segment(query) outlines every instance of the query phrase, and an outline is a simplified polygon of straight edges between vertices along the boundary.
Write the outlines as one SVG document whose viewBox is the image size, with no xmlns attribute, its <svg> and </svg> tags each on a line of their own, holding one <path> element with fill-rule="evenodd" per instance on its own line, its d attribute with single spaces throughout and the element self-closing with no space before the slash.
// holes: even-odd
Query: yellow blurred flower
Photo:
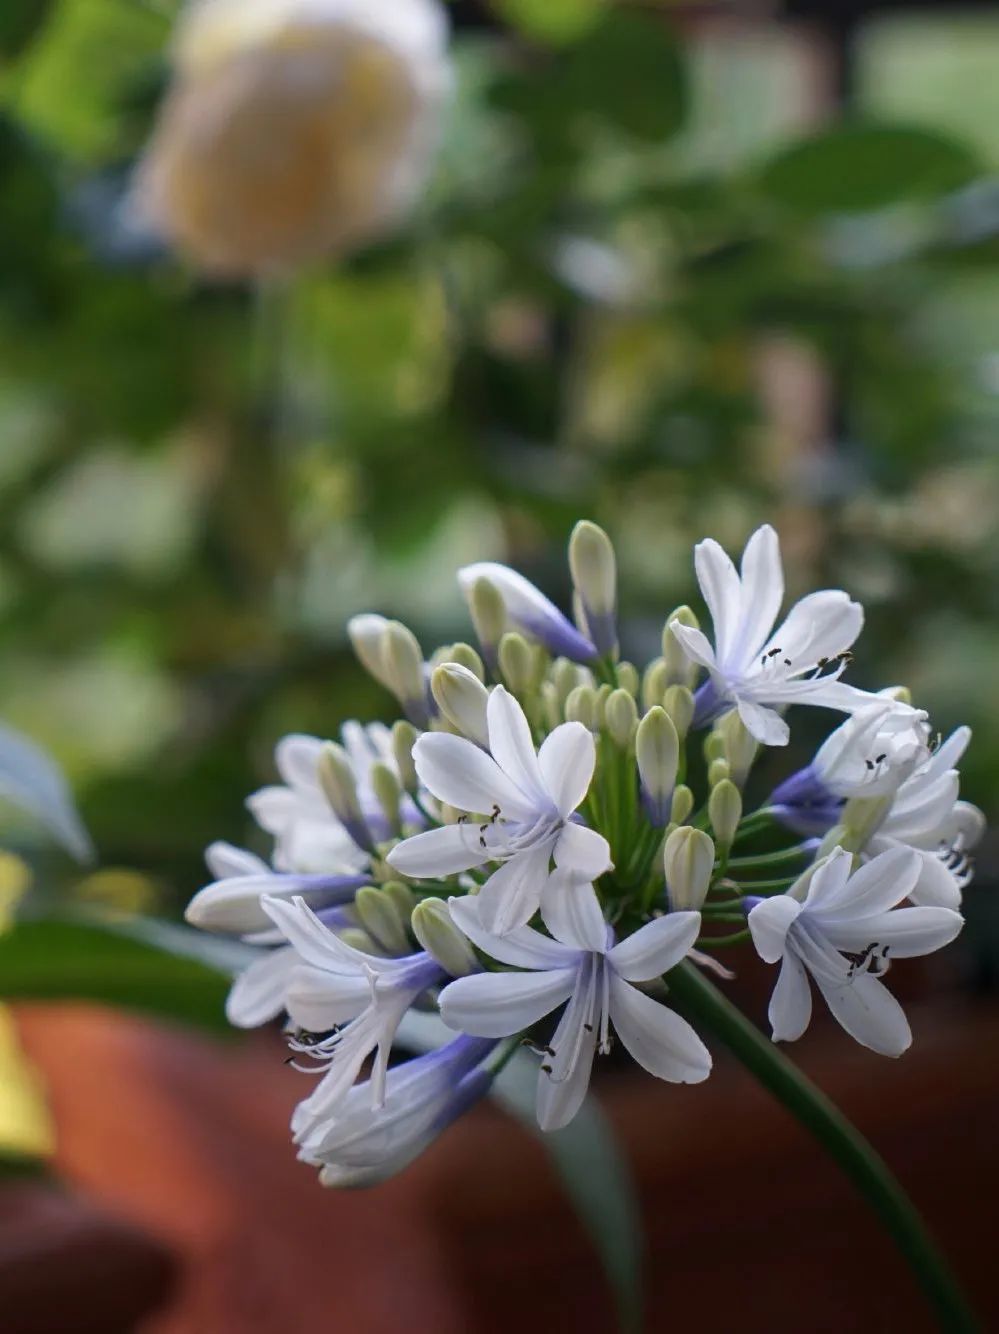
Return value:
<svg viewBox="0 0 999 1334">
<path fill-rule="evenodd" d="M 223 276 L 261 276 L 280 273 L 321 255 L 348 251 L 392 225 L 407 210 L 425 179 L 438 134 L 441 107 L 450 82 L 446 18 L 440 0 L 195 0 L 181 21 L 175 44 L 175 78 L 137 178 L 137 206 L 144 217 L 202 269 Z"/>
</svg>

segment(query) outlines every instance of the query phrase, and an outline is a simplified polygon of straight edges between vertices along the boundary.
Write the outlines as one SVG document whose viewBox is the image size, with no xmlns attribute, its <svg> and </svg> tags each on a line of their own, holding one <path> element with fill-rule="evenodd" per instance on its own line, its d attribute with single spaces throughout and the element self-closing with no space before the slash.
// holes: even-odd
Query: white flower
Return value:
<svg viewBox="0 0 999 1334">
<path fill-rule="evenodd" d="M 957 909 L 961 905 L 962 891 L 971 880 L 971 867 L 967 854 L 978 842 L 985 828 L 985 817 L 976 807 L 958 799 L 960 778 L 956 767 L 971 739 L 971 729 L 961 726 L 898 789 L 883 818 L 864 846 L 863 851 L 870 856 L 901 845 L 917 850 L 919 861 L 919 877 L 909 896 L 914 903 Z"/>
<path fill-rule="evenodd" d="M 462 568 L 458 573 L 458 580 L 466 599 L 470 601 L 477 581 L 485 580 L 498 591 L 510 622 L 517 629 L 538 640 L 555 656 L 563 656 L 578 662 L 589 662 L 599 655 L 593 642 L 577 629 L 537 587 L 517 572 L 500 563 L 481 562 Z"/>
<path fill-rule="evenodd" d="M 768 1008 L 774 1040 L 796 1040 L 807 1029 L 813 1004 L 807 974 L 811 975 L 836 1019 L 859 1043 L 885 1055 L 898 1056 L 911 1045 L 911 1031 L 900 1005 L 878 978 L 892 959 L 925 955 L 954 940 L 962 925 L 960 914 L 943 907 L 895 907 L 911 895 L 919 873 L 919 859 L 908 849 L 896 848 L 878 855 L 851 875 L 853 855 L 839 848 L 805 875 L 790 893 L 758 901 L 749 913 L 748 923 L 757 952 L 768 963 L 782 962 L 781 971 Z"/>
<path fill-rule="evenodd" d="M 768 525 L 756 530 L 746 545 L 740 573 L 716 541 L 704 540 L 695 547 L 695 567 L 700 587 L 713 619 L 715 647 L 701 631 L 674 619 L 670 627 L 689 657 L 707 669 L 711 679 L 698 693 L 694 725 L 701 726 L 734 706 L 751 735 L 765 745 L 785 745 L 790 731 L 776 709 L 799 702 L 853 712 L 872 696 L 838 681 L 846 654 L 863 626 L 863 609 L 843 591 L 827 590 L 808 595 L 794 605 L 778 629 L 772 631 L 785 593 L 777 533 Z"/>
<path fill-rule="evenodd" d="M 530 971 L 481 973 L 453 981 L 440 995 L 441 1018 L 452 1028 L 481 1037 L 503 1037 L 523 1032 L 568 1000 L 539 1072 L 537 1111 L 542 1130 L 555 1130 L 571 1121 L 586 1094 L 595 1051 L 609 1051 L 611 1025 L 632 1057 L 651 1074 L 673 1082 L 696 1083 L 706 1078 L 712 1068 L 710 1055 L 688 1022 L 632 985 L 662 976 L 687 956 L 701 928 L 699 912 L 674 912 L 653 921 L 616 945 L 591 885 L 575 885 L 571 892 L 551 898 L 543 915 L 554 940 L 527 926 L 501 936 L 485 931 L 475 898 L 450 899 L 452 918 L 475 945 L 500 963 Z"/>
<path fill-rule="evenodd" d="M 480 1065 L 496 1043 L 461 1036 L 445 1046 L 394 1067 L 387 1074 L 383 1106 L 373 1111 L 369 1083 L 356 1084 L 346 1095 L 334 1116 L 318 1123 L 298 1108 L 292 1122 L 301 1159 L 321 1168 L 320 1181 L 325 1186 L 357 1187 L 374 1184 L 400 1172 L 425 1150 L 434 1139 L 488 1090 L 494 1076 Z"/>
<path fill-rule="evenodd" d="M 398 1025 L 411 1005 L 431 987 L 447 976 L 434 959 L 422 952 L 396 959 L 372 955 L 353 948 L 326 927 L 299 897 L 290 903 L 276 898 L 264 900 L 264 908 L 299 957 L 299 965 L 287 986 L 286 1007 L 293 1023 L 309 1034 L 332 1034 L 298 1047 L 326 1067 L 326 1073 L 314 1092 L 298 1109 L 303 1136 L 311 1126 L 329 1119 L 352 1086 L 369 1054 L 376 1053 L 369 1087 L 374 1108 L 384 1103 L 388 1059 Z"/>
<path fill-rule="evenodd" d="M 489 754 L 470 740 L 443 733 L 422 735 L 414 748 L 414 759 L 421 782 L 439 800 L 466 812 L 477 812 L 484 818 L 431 829 L 399 844 L 386 858 L 392 867 L 413 879 L 446 876 L 495 862 L 503 863 L 484 883 L 478 897 L 485 928 L 502 933 L 525 923 L 550 896 L 575 892 L 549 876 L 552 858 L 556 865 L 591 881 L 610 868 L 609 847 L 603 836 L 569 818 L 586 796 L 596 762 L 593 735 L 579 723 L 564 723 L 549 734 L 536 754 L 526 716 L 515 698 L 499 685 L 490 694 L 487 710 Z"/>
<path fill-rule="evenodd" d="M 446 53 L 447 19 L 438 0 L 195 0 L 181 19 L 175 43 L 175 77 L 139 175 L 137 201 L 140 212 L 205 270 L 226 275 L 257 276 L 280 272 L 330 252 L 346 252 L 390 226 L 410 207 L 427 174 L 450 76 Z"/>
</svg>

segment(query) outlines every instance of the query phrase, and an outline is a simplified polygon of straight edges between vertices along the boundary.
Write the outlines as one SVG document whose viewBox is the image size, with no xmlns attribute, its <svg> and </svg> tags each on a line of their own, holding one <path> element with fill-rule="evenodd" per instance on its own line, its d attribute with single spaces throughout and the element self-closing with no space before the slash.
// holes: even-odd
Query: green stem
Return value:
<svg viewBox="0 0 999 1334">
<path fill-rule="evenodd" d="M 881 1157 L 823 1093 L 731 1004 L 725 996 L 692 965 L 684 963 L 666 975 L 672 995 L 681 1001 L 688 1014 L 713 1032 L 746 1067 L 822 1145 L 851 1180 L 883 1222 L 936 1312 L 942 1329 L 950 1334 L 974 1334 L 982 1329 L 946 1260 L 938 1251 L 915 1208 Z"/>
<path fill-rule="evenodd" d="M 697 939 L 697 949 L 726 947 L 744 942 L 749 939 L 751 934 L 747 928 L 736 932 L 718 936 L 702 936 Z"/>
<path fill-rule="evenodd" d="M 730 858 L 728 864 L 730 868 L 750 869 L 755 868 L 765 869 L 782 863 L 803 860 L 813 855 L 812 850 L 801 845 L 796 845 L 776 852 L 747 856 Z"/>
</svg>

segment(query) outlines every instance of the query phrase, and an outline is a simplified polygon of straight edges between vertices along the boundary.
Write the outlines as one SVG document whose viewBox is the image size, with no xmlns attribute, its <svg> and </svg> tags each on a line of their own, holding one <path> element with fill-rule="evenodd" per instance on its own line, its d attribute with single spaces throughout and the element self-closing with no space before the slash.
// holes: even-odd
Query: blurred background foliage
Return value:
<svg viewBox="0 0 999 1334">
<path fill-rule="evenodd" d="M 0 29 L 0 693 L 3 717 L 50 747 L 67 767 L 107 870 L 78 882 L 55 857 L 35 892 L 175 913 L 204 879 L 201 850 L 214 837 L 253 841 L 242 798 L 271 776 L 271 746 L 287 730 L 332 734 L 346 716 L 377 717 L 387 702 L 354 664 L 342 630 L 348 614 L 370 608 L 404 618 L 428 647 L 469 635 L 453 572 L 471 558 L 507 558 L 564 602 L 564 542 L 575 518 L 591 514 L 613 533 L 621 555 L 625 653 L 650 655 L 670 607 L 693 596 L 690 546 L 708 532 L 733 547 L 765 517 L 781 527 L 793 589 L 842 584 L 865 601 L 869 617 L 853 679 L 868 686 L 906 680 L 942 730 L 967 720 L 977 733 L 966 763 L 965 794 L 996 816 L 999 696 L 990 686 L 999 649 L 999 455 L 999 84 L 999 18 L 895 15 L 855 29 L 848 61 L 817 25 L 600 0 L 508 0 L 455 6 L 457 81 L 435 180 L 410 227 L 384 244 L 266 290 L 206 283 L 131 226 L 122 201 L 164 85 L 173 4 L 147 0 L 4 0 Z M 801 719 L 794 743 L 804 759 L 822 720 Z M 11 826 L 6 842 L 22 847 L 30 835 Z"/>
</svg>

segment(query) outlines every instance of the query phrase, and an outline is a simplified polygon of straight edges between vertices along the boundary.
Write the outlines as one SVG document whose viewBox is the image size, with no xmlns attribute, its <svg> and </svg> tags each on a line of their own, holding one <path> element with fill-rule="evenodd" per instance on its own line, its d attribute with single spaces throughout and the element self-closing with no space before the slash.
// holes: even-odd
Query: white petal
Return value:
<svg viewBox="0 0 999 1334">
<path fill-rule="evenodd" d="M 317 771 L 324 744 L 319 738 L 300 734 L 291 734 L 281 739 L 275 750 L 275 763 L 284 782 L 293 788 L 318 789 Z"/>
<path fill-rule="evenodd" d="M 850 921 L 885 912 L 909 896 L 918 876 L 919 862 L 918 855 L 906 847 L 897 847 L 878 855 L 854 872 L 838 887 L 827 893 L 817 892 L 815 880 L 806 905 L 825 930 L 827 922 Z M 843 860 L 849 860 L 849 854 L 841 854 Z"/>
<path fill-rule="evenodd" d="M 737 648 L 740 659 L 750 662 L 756 659 L 768 637 L 778 614 L 784 596 L 784 582 L 778 535 L 770 525 L 763 525 L 748 540 L 742 559 L 740 600 L 742 617 Z"/>
<path fill-rule="evenodd" d="M 450 1028 L 475 1036 L 499 1038 L 516 1034 L 528 1028 L 567 1000 L 571 994 L 577 977 L 577 968 L 572 967 L 552 972 L 522 973 L 483 973 L 455 980 L 442 990 L 439 1001 L 441 1017 Z"/>
<path fill-rule="evenodd" d="M 546 927 L 557 940 L 572 948 L 603 953 L 607 946 L 607 926 L 598 898 L 591 882 L 562 871 L 555 871 L 550 876 L 541 896 L 541 911 Z"/>
<path fill-rule="evenodd" d="M 708 640 L 701 630 L 682 624 L 675 620 L 669 624 L 671 631 L 688 658 L 709 670 L 716 669 L 716 656 Z"/>
<path fill-rule="evenodd" d="M 338 948 L 339 943 L 333 933 L 298 899 L 291 903 L 275 897 L 265 897 L 262 901 L 262 906 L 267 916 L 279 929 L 304 962 L 322 970 L 343 971 L 343 957 Z"/>
<path fill-rule="evenodd" d="M 962 893 L 961 887 L 955 877 L 940 858 L 934 852 L 922 850 L 917 853 L 919 860 L 919 875 L 909 894 L 911 902 L 918 905 L 930 907 L 935 906 L 955 910 L 961 907 Z"/>
<path fill-rule="evenodd" d="M 534 809 L 545 802 L 546 793 L 528 722 L 519 702 L 503 686 L 498 686 L 490 692 L 487 707 L 487 725 L 489 737 L 489 748 L 493 758 L 508 778 L 524 796 L 529 806 Z"/>
<path fill-rule="evenodd" d="M 776 711 L 739 695 L 737 705 L 740 718 L 752 736 L 762 744 L 770 746 L 785 746 L 788 742 L 790 734 L 788 725 Z"/>
<path fill-rule="evenodd" d="M 742 610 L 740 578 L 731 560 L 718 543 L 711 539 L 706 539 L 695 546 L 694 558 L 696 575 L 705 601 L 711 614 L 718 662 L 727 667 L 738 636 Z"/>
<path fill-rule="evenodd" d="M 956 768 L 971 741 L 972 733 L 969 727 L 963 726 L 956 729 L 935 751 L 925 766 L 920 777 L 933 779 L 952 769 Z"/>
<path fill-rule="evenodd" d="M 253 1028 L 266 1023 L 278 1016 L 285 1008 L 285 1000 L 288 981 L 298 961 L 295 951 L 286 945 L 269 952 L 247 967 L 236 979 L 229 993 L 226 1004 L 226 1016 L 231 1025 L 240 1028 Z"/>
<path fill-rule="evenodd" d="M 678 964 L 690 951 L 700 930 L 701 916 L 698 912 L 681 911 L 668 914 L 649 923 L 615 946 L 608 954 L 608 961 L 618 976 L 629 982 L 644 982 L 662 975 Z"/>
<path fill-rule="evenodd" d="M 792 949 L 784 953 L 780 972 L 768 1008 L 768 1015 L 774 1041 L 795 1041 L 804 1033 L 810 1021 L 812 1009 L 811 992 L 805 968 Z"/>
<path fill-rule="evenodd" d="M 951 770 L 926 785 L 918 774 L 902 787 L 888 817 L 881 827 L 884 832 L 901 841 L 927 848 L 935 848 L 940 841 L 941 833 L 950 818 L 959 793 L 959 776 L 956 770 Z"/>
<path fill-rule="evenodd" d="M 596 1025 L 586 1026 L 592 990 L 577 987 L 551 1040 L 550 1047 L 556 1054 L 550 1063 L 552 1067 L 550 1074 L 543 1069 L 538 1073 L 537 1112 L 540 1129 L 546 1132 L 561 1128 L 570 1122 L 583 1102 L 588 1088 L 598 1036 Z"/>
<path fill-rule="evenodd" d="M 354 974 L 333 974 L 328 971 L 301 965 L 296 952 L 292 950 L 297 966 L 292 970 L 287 982 L 285 994 L 285 1007 L 294 1023 L 300 1028 L 313 1033 L 324 1033 L 336 1026 L 348 1022 L 364 1011 L 372 1000 L 371 984 L 361 971 Z"/>
<path fill-rule="evenodd" d="M 635 1060 L 650 1073 L 664 1080 L 681 1083 L 697 1083 L 707 1078 L 712 1068 L 711 1055 L 690 1024 L 666 1006 L 655 1001 L 613 973 L 610 977 L 610 1014 L 613 1025 L 623 1044 Z"/>
<path fill-rule="evenodd" d="M 538 755 L 539 768 L 544 786 L 562 817 L 566 818 L 578 808 L 588 792 L 595 765 L 595 748 L 593 736 L 583 724 L 569 721 L 556 727 L 543 742 Z"/>
<path fill-rule="evenodd" d="M 871 975 L 860 975 L 847 985 L 835 986 L 816 976 L 816 981 L 833 1015 L 845 1030 L 861 1044 L 883 1055 L 900 1056 L 911 1044 L 911 1031 L 902 1008 L 883 984 Z"/>
<path fill-rule="evenodd" d="M 535 812 L 537 803 L 518 788 L 506 775 L 493 758 L 469 740 L 445 733 L 422 734 L 414 747 L 413 753 L 416 770 L 422 784 L 437 798 L 460 810 L 490 814 L 497 804 L 505 816 L 515 819 L 530 820 Z"/>
<path fill-rule="evenodd" d="M 477 826 L 461 823 L 432 829 L 405 840 L 392 849 L 386 860 L 394 869 L 411 878 L 429 878 L 449 875 L 479 866 L 489 859 L 489 853 L 481 848 L 478 842 Z"/>
<path fill-rule="evenodd" d="M 0 795 L 39 820 L 77 860 L 85 862 L 93 859 L 94 851 L 90 838 L 74 805 L 68 783 L 54 760 L 32 740 L 7 725 L 0 723 Z"/>
<path fill-rule="evenodd" d="M 482 924 L 479 908 L 479 895 L 449 899 L 449 910 L 453 921 L 472 943 L 496 961 L 515 967 L 549 971 L 577 965 L 579 951 L 563 945 L 526 926 L 520 927 L 501 936 L 485 930 Z"/>
<path fill-rule="evenodd" d="M 951 943 L 962 929 L 963 919 L 958 913 L 943 907 L 909 907 L 864 917 L 856 921 L 823 928 L 827 939 L 838 949 L 852 953 L 864 951 L 871 944 L 887 947 L 891 958 L 916 957 L 931 953 Z"/>
<path fill-rule="evenodd" d="M 584 879 L 594 880 L 612 867 L 609 845 L 604 837 L 588 827 L 570 822 L 563 827 L 554 848 L 554 856 L 557 867 L 573 872 Z"/>
<path fill-rule="evenodd" d="M 792 608 L 784 622 L 776 629 L 766 648 L 780 648 L 783 657 L 791 659 L 796 671 L 815 666 L 821 659 L 832 659 L 852 646 L 863 627 L 863 608 L 841 590 L 824 590 L 805 596 Z"/>
<path fill-rule="evenodd" d="M 836 847 L 825 857 L 815 862 L 796 883 L 794 897 L 801 900 L 800 887 L 804 883 L 807 891 L 803 901 L 808 908 L 817 910 L 835 907 L 847 886 L 854 864 L 853 854 L 840 847 Z"/>
<path fill-rule="evenodd" d="M 215 882 L 199 891 L 184 910 L 187 922 L 200 929 L 242 935 L 268 930 L 273 923 L 261 903 L 263 896 L 284 897 L 298 896 L 324 907 L 332 898 L 341 899 L 341 895 L 328 889 L 304 890 L 297 884 L 282 893 L 282 882 L 270 871 L 253 875 L 235 876 Z"/>
<path fill-rule="evenodd" d="M 776 963 L 784 954 L 788 930 L 802 910 L 802 905 L 789 896 L 785 894 L 767 899 L 753 907 L 748 916 L 747 922 L 757 953 L 766 963 Z"/>
<path fill-rule="evenodd" d="M 552 845 L 545 843 L 516 854 L 491 875 L 479 892 L 478 903 L 481 923 L 489 931 L 502 934 L 526 923 L 539 908 L 542 893 L 548 880 Z"/>
<path fill-rule="evenodd" d="M 216 880 L 237 876 L 270 874 L 270 868 L 263 859 L 250 852 L 223 841 L 216 841 L 207 847 L 204 855 L 207 866 Z"/>
</svg>

